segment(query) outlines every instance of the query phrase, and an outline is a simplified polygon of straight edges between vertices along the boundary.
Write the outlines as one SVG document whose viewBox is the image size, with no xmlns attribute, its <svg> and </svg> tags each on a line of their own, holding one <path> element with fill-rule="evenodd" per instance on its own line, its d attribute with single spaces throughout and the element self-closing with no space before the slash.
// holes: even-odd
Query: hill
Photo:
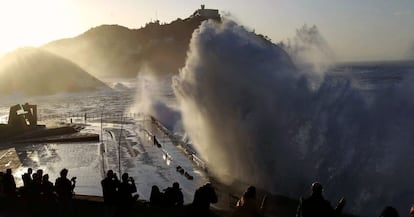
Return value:
<svg viewBox="0 0 414 217">
<path fill-rule="evenodd" d="M 43 46 L 43 48 L 51 52 L 68 59 L 75 63 L 93 75 L 99 78 L 121 77 L 128 78 L 136 77 L 138 72 L 149 68 L 153 74 L 166 74 L 177 73 L 179 68 L 184 66 L 186 54 L 193 31 L 206 19 L 200 16 L 194 16 L 183 20 L 178 19 L 168 24 L 161 24 L 157 21 L 146 24 L 145 27 L 138 29 L 131 29 L 117 25 L 104 25 L 93 28 L 82 34 L 76 37 L 54 41 Z"/>
<path fill-rule="evenodd" d="M 18 93 L 26 96 L 45 95 L 50 95 L 65 92 L 76 92 L 96 90 L 100 88 L 109 88 L 105 84 L 89 74 L 77 65 L 63 58 L 41 49 L 35 48 L 21 48 L 5 55 L 0 60 L 0 95 L 6 95 Z"/>
</svg>

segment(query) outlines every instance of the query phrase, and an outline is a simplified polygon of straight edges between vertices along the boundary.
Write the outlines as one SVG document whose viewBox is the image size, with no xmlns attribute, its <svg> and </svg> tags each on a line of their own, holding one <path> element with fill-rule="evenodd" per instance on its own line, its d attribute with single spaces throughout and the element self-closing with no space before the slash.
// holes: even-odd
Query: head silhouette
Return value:
<svg viewBox="0 0 414 217">
<path fill-rule="evenodd" d="M 206 182 L 204 186 L 209 188 L 212 187 L 213 187 L 211 183 L 212 182 L 207 182 L 207 184 Z"/>
<path fill-rule="evenodd" d="M 322 184 L 321 184 L 318 182 L 313 182 L 311 186 L 312 194 L 320 195 L 322 194 L 323 188 Z"/>
<path fill-rule="evenodd" d="M 108 178 L 112 178 L 114 175 L 113 171 L 112 170 L 108 170 L 107 172 L 107 176 Z"/>
<path fill-rule="evenodd" d="M 388 206 L 386 207 L 385 207 L 383 211 L 381 213 L 380 217 L 399 217 L 398 211 L 393 207 L 389 206 Z"/>
<path fill-rule="evenodd" d="M 172 189 L 179 189 L 180 187 L 178 182 L 174 182 L 172 187 L 174 188 Z"/>
<path fill-rule="evenodd" d="M 127 173 L 123 173 L 122 176 L 122 180 L 123 182 L 127 182 L 129 177 L 129 174 Z"/>
<path fill-rule="evenodd" d="M 158 187 L 159 186 L 153 185 L 152 188 L 151 192 L 158 193 L 160 193 L 160 191 Z"/>
<path fill-rule="evenodd" d="M 60 175 L 62 178 L 66 178 L 68 173 L 68 169 L 64 168 L 60 171 Z"/>
<path fill-rule="evenodd" d="M 50 175 L 46 174 L 44 175 L 43 176 L 43 182 L 48 182 L 49 180 L 49 176 Z"/>
<path fill-rule="evenodd" d="M 243 196 L 246 198 L 255 198 L 256 196 L 256 188 L 253 186 L 249 186 Z"/>
<path fill-rule="evenodd" d="M 414 217 L 414 205 L 412 205 L 410 209 L 409 217 L 410 215 L 410 217 Z"/>
</svg>

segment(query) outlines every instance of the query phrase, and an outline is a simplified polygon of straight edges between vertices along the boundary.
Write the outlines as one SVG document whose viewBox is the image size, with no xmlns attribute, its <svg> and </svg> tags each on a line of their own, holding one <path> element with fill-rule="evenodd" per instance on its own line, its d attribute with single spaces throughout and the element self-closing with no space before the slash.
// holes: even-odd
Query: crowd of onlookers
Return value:
<svg viewBox="0 0 414 217">
<path fill-rule="evenodd" d="M 21 208 L 26 209 L 31 216 L 73 216 L 73 205 L 72 198 L 74 194 L 74 189 L 76 185 L 76 177 L 68 178 L 68 170 L 64 168 L 60 172 L 60 176 L 56 179 L 54 184 L 50 181 L 48 174 L 43 174 L 43 170 L 39 169 L 34 173 L 32 169 L 28 168 L 26 173 L 22 175 L 23 187 L 17 188 L 11 169 L 7 169 L 5 173 L 0 172 L 0 195 L 2 208 L 13 205 L 18 199 L 23 202 Z M 166 208 L 183 207 L 185 210 L 185 216 L 214 216 L 210 211 L 210 204 L 218 202 L 218 198 L 214 188 L 211 183 L 207 183 L 196 190 L 191 204 L 184 206 L 183 194 L 180 187 L 179 183 L 175 182 L 171 186 L 161 191 L 157 185 L 152 186 L 151 194 L 148 202 L 149 206 L 157 208 Z M 139 197 L 134 179 L 127 174 L 129 173 L 123 173 L 120 180 L 112 170 L 108 170 L 106 176 L 101 182 L 104 202 L 104 216 L 128 216 L 134 205 Z M 341 214 L 346 202 L 344 198 L 339 201 L 336 207 L 331 206 L 330 202 L 325 199 L 322 194 L 323 188 L 320 183 L 316 182 L 311 185 L 312 194 L 308 197 L 299 199 L 299 204 L 297 208 L 296 217 L 337 217 Z M 256 217 L 265 216 L 266 198 L 259 203 L 256 198 L 256 188 L 250 185 L 237 202 L 234 209 L 230 215 L 232 217 Z M 394 207 L 388 206 L 381 212 L 380 217 L 399 217 L 398 211 Z M 414 217 L 414 205 L 410 210 L 409 216 Z"/>
<path fill-rule="evenodd" d="M 76 183 L 76 177 L 72 177 L 69 181 L 67 177 L 69 171 L 65 168 L 60 171 L 60 176 L 56 179 L 54 185 L 49 179 L 49 174 L 43 174 L 43 169 L 38 169 L 34 174 L 32 169 L 28 168 L 26 173 L 22 175 L 23 186 L 17 189 L 14 177 L 11 169 L 7 169 L 5 173 L 0 172 L 0 197 L 3 203 L 1 209 L 6 209 L 15 206 L 18 199 L 23 207 L 18 208 L 24 209 L 33 216 L 67 216 L 71 214 L 72 210 L 72 199 L 73 193 Z M 18 213 L 19 210 L 12 211 Z"/>
<path fill-rule="evenodd" d="M 64 168 L 60 171 L 60 175 L 53 184 L 49 179 L 49 175 L 43 173 L 43 170 L 39 169 L 34 173 L 32 168 L 28 168 L 26 172 L 22 176 L 23 186 L 19 188 L 16 187 L 15 179 L 11 169 L 7 169 L 6 173 L 0 172 L 0 212 L 12 207 L 14 212 L 16 212 L 15 205 L 19 204 L 23 205 L 22 209 L 31 216 L 40 216 L 44 217 L 51 216 L 73 216 L 73 203 L 74 189 L 76 186 L 76 177 L 68 178 L 68 170 Z M 120 180 L 112 170 L 108 170 L 106 176 L 101 182 L 104 202 L 105 216 L 127 216 L 130 211 L 139 197 L 134 179 L 127 173 L 123 173 Z M 148 204 L 153 207 L 165 208 L 184 207 L 184 197 L 178 182 L 174 182 L 171 187 L 168 187 L 162 191 L 155 185 L 152 187 L 151 194 Z M 210 203 L 217 203 L 217 195 L 210 182 L 198 188 L 195 193 L 194 202 L 186 209 L 191 216 L 202 216 L 209 215 L 209 209 Z M 197 215 L 198 211 L 202 214 Z M 14 215 L 19 217 L 19 214 Z"/>
<path fill-rule="evenodd" d="M 346 203 L 345 198 L 341 198 L 336 206 L 336 207 L 331 206 L 330 202 L 324 198 L 322 194 L 323 190 L 323 186 L 318 182 L 314 182 L 311 186 L 311 194 L 309 197 L 300 199 L 296 214 L 296 217 L 315 217 L 319 216 L 320 217 L 322 216 L 339 217 Z M 399 217 L 397 209 L 391 206 L 387 206 L 382 211 L 379 216 L 382 217 Z M 410 208 L 409 217 L 414 217 L 414 205 Z"/>
<path fill-rule="evenodd" d="M 129 177 L 127 173 L 124 173 L 120 181 L 112 170 L 109 170 L 106 177 L 101 182 L 105 206 L 105 212 L 107 216 L 123 216 L 130 210 L 134 202 L 138 199 L 138 195 L 133 195 L 137 190 L 133 179 Z M 156 185 L 152 186 L 151 193 L 149 200 L 149 205 L 158 208 L 184 207 L 184 200 L 182 191 L 178 182 L 174 182 L 171 187 L 168 187 L 162 191 Z M 211 183 L 206 183 L 206 184 L 197 189 L 194 195 L 194 200 L 190 206 L 186 207 L 187 215 L 190 216 L 210 216 L 210 204 L 218 201 L 217 195 Z"/>
</svg>

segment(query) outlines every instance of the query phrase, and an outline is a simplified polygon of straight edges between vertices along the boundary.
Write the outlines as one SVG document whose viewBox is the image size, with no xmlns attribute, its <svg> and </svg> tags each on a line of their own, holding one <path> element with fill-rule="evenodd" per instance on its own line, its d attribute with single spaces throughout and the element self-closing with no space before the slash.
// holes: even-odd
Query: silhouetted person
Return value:
<svg viewBox="0 0 414 217">
<path fill-rule="evenodd" d="M 36 173 L 38 176 L 41 181 L 43 177 L 43 170 L 42 169 L 38 169 L 36 172 Z"/>
<path fill-rule="evenodd" d="M 55 193 L 55 189 L 53 183 L 49 181 L 49 176 L 50 175 L 46 174 L 42 176 L 41 189 L 41 205 L 42 209 L 40 210 L 39 217 L 41 213 L 42 216 L 54 216 L 56 213 L 56 209 L 57 201 Z"/>
<path fill-rule="evenodd" d="M 158 186 L 154 185 L 153 185 L 151 190 L 150 201 L 150 205 L 153 206 L 162 206 L 163 200 L 163 193 L 159 190 Z"/>
<path fill-rule="evenodd" d="M 28 168 L 26 174 L 25 172 L 22 176 L 22 179 L 24 187 L 27 187 L 32 180 L 32 168 Z"/>
<path fill-rule="evenodd" d="M 4 193 L 4 187 L 3 182 L 4 176 L 4 172 L 1 172 L 0 170 L 0 211 L 2 210 L 6 207 L 4 201 L 7 200 Z"/>
<path fill-rule="evenodd" d="M 16 197 L 16 184 L 14 178 L 12 174 L 12 171 L 9 167 L 6 171 L 6 172 L 3 177 L 3 187 L 4 193 L 6 197 L 6 198 L 13 199 Z"/>
<path fill-rule="evenodd" d="M 3 199 L 5 197 L 4 190 L 4 183 L 3 185 L 4 179 L 4 172 L 1 172 L 0 170 L 0 199 Z"/>
<path fill-rule="evenodd" d="M 167 187 L 169 188 L 165 189 L 164 197 L 164 201 L 165 205 L 169 207 L 174 206 L 182 206 L 183 204 L 183 194 L 179 186 L 179 184 L 178 182 L 174 182 L 172 187 Z"/>
<path fill-rule="evenodd" d="M 42 211 L 42 206 L 41 208 L 43 198 L 41 197 L 42 189 L 42 177 L 38 177 L 40 173 L 37 172 L 32 174 L 33 179 L 31 183 L 28 186 L 28 201 L 29 209 L 33 216 L 40 216 Z"/>
<path fill-rule="evenodd" d="M 35 197 L 36 201 L 39 198 L 42 191 L 42 178 L 37 172 L 33 174 L 33 179 L 30 185 L 30 190 L 32 198 L 33 197 Z"/>
<path fill-rule="evenodd" d="M 22 176 L 23 186 L 21 189 L 21 194 L 24 199 L 28 199 L 29 195 L 31 189 L 30 188 L 31 185 L 33 180 L 32 179 L 32 172 L 33 172 L 32 168 L 28 168 L 26 174 L 25 172 Z"/>
<path fill-rule="evenodd" d="M 67 215 L 65 216 L 70 216 L 72 211 L 72 200 L 73 190 L 74 190 L 76 183 L 76 177 L 73 177 L 70 181 L 67 177 L 69 171 L 65 168 L 60 171 L 60 177 L 56 179 L 55 184 L 55 189 L 57 194 L 58 202 L 60 206 L 61 210 L 61 214 L 62 216 Z"/>
<path fill-rule="evenodd" d="M 238 201 L 236 205 L 236 209 L 232 215 L 232 217 L 253 217 L 262 216 L 262 212 L 256 199 L 256 188 L 253 186 L 249 186 L 242 196 Z"/>
<path fill-rule="evenodd" d="M 213 203 L 217 203 L 218 201 L 217 195 L 211 183 L 206 183 L 206 184 L 202 186 L 195 191 L 194 197 L 192 205 L 195 211 L 199 213 L 207 213 L 209 212 L 210 204 Z"/>
<path fill-rule="evenodd" d="M 112 170 L 107 170 L 107 175 L 101 182 L 102 189 L 103 193 L 105 208 L 105 216 L 112 216 L 114 215 L 116 210 L 117 194 L 118 188 L 120 184 L 120 182 L 117 177 L 116 174 L 114 174 Z"/>
<path fill-rule="evenodd" d="M 131 195 L 136 192 L 137 192 L 137 190 L 134 179 L 131 177 L 129 177 L 128 173 L 123 173 L 122 176 L 122 181 L 120 185 L 119 186 L 118 192 L 119 198 L 119 203 L 120 213 L 123 214 L 128 213 L 131 208 L 132 207 L 134 202 L 138 199 L 139 195 Z"/>
<path fill-rule="evenodd" d="M 332 217 L 339 216 L 345 204 L 345 199 L 342 197 L 335 209 L 331 206 L 329 201 L 325 200 L 322 194 L 323 188 L 321 184 L 316 182 L 311 185 L 312 195 L 305 199 L 301 199 L 297 211 L 296 217 Z"/>
<path fill-rule="evenodd" d="M 389 206 L 387 206 L 387 208 L 386 206 L 382 212 L 381 211 L 380 217 L 399 217 L 398 211 L 393 207 Z"/>
<path fill-rule="evenodd" d="M 11 169 L 7 169 L 5 174 L 3 174 L 2 183 L 3 187 L 4 199 L 0 205 L 4 207 L 6 212 L 4 216 L 17 216 L 15 215 L 16 195 L 16 186 L 13 175 L 12 176 L 12 171 Z"/>
<path fill-rule="evenodd" d="M 45 196 L 49 196 L 47 197 L 54 195 L 54 191 L 55 192 L 53 183 L 49 181 L 49 176 L 48 174 L 44 174 L 42 179 L 41 188 L 42 194 Z"/>
<path fill-rule="evenodd" d="M 153 139 L 154 146 L 158 146 L 156 147 L 161 148 L 162 147 L 158 140 L 157 140 L 155 135 L 154 134 Z"/>
</svg>

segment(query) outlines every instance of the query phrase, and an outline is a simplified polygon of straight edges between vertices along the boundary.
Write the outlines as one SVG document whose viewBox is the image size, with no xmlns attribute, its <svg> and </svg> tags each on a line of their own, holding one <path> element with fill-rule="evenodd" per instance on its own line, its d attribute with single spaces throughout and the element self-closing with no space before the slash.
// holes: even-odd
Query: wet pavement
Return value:
<svg viewBox="0 0 414 217">
<path fill-rule="evenodd" d="M 102 142 L 66 143 L 18 144 L 13 147 L 7 146 L 0 148 L 0 170 L 4 172 L 6 168 L 12 168 L 17 186 L 22 186 L 21 176 L 30 166 L 34 170 L 41 169 L 50 176 L 50 180 L 54 181 L 63 167 L 69 169 L 69 178 L 76 175 L 77 181 L 75 190 L 76 194 L 95 195 L 102 195 L 100 183 L 106 170 L 111 169 L 118 174 L 126 172 L 135 179 L 140 199 L 149 200 L 151 185 L 158 185 L 161 190 L 171 186 L 173 182 L 179 182 L 183 192 L 185 203 L 190 203 L 196 189 L 208 180 L 202 170 L 198 169 L 188 157 L 178 148 L 172 142 L 165 134 L 152 124 L 148 117 L 145 121 L 141 118 L 129 118 L 120 123 L 102 122 Z M 87 122 L 85 129 L 81 132 L 101 134 L 101 121 Z M 181 167 L 195 179 L 190 180 L 176 170 L 177 165 Z M 162 148 L 155 146 L 152 138 L 147 135 L 155 135 Z"/>
</svg>

